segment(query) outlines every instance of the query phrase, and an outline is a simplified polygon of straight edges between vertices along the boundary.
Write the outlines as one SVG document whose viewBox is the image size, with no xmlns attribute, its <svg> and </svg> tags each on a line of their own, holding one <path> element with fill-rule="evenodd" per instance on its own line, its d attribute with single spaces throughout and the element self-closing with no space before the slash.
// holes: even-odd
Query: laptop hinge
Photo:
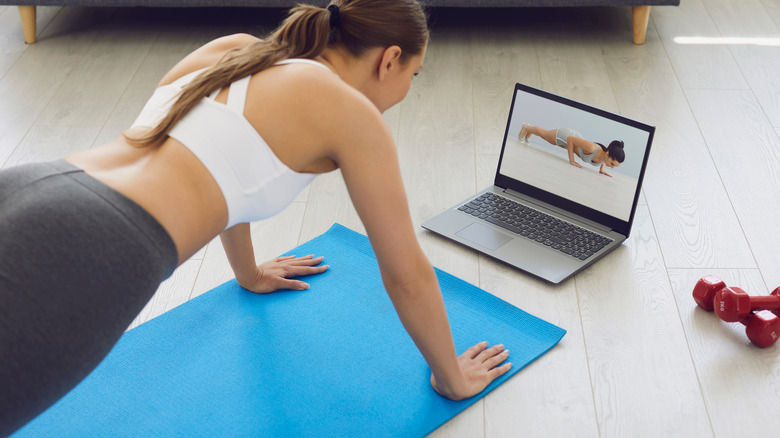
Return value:
<svg viewBox="0 0 780 438">
<path fill-rule="evenodd" d="M 598 223 L 572 214 L 566 211 L 543 202 L 532 198 L 511 189 L 504 189 L 504 193 L 521 200 L 526 203 L 528 203 L 553 212 L 561 216 L 563 216 L 573 221 L 575 221 L 596 229 L 604 233 L 608 233 L 612 231 L 612 228 Z"/>
</svg>

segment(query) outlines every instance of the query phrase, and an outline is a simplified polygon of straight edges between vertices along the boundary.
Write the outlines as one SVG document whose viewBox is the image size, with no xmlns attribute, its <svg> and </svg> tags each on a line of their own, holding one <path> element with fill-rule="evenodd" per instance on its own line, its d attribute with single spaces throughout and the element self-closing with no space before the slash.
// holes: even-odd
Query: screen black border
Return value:
<svg viewBox="0 0 780 438">
<path fill-rule="evenodd" d="M 611 112 L 520 83 L 516 83 L 496 173 L 494 184 L 505 189 L 509 189 L 542 201 L 553 206 L 573 213 L 589 220 L 606 226 L 628 238 L 638 202 L 655 131 L 655 127 Z M 628 222 L 610 215 L 609 215 L 520 181 L 500 173 L 502 163 L 517 96 L 520 91 L 526 92 L 602 117 L 645 131 L 649 134 L 632 206 Z"/>
</svg>

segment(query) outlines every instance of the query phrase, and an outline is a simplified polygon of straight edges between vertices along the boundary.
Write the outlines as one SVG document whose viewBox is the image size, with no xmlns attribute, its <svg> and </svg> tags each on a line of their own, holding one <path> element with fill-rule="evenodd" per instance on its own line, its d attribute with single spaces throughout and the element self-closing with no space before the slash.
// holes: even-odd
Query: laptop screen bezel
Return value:
<svg viewBox="0 0 780 438">
<path fill-rule="evenodd" d="M 496 186 L 514 191 L 538 200 L 555 207 L 610 228 L 622 235 L 628 237 L 634 219 L 654 135 L 655 127 L 635 120 L 564 97 L 520 83 L 516 83 L 513 96 L 494 182 Z M 602 117 L 648 132 L 648 138 L 629 217 L 628 221 L 612 216 L 552 193 L 500 173 L 516 100 L 519 92 L 526 92 Z"/>
</svg>

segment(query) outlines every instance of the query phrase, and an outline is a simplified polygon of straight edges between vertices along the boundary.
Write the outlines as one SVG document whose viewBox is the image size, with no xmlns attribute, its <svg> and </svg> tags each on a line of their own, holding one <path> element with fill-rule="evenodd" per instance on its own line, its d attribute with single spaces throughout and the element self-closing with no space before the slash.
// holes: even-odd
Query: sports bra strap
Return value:
<svg viewBox="0 0 780 438">
<path fill-rule="evenodd" d="M 173 82 L 170 84 L 181 88 L 190 82 L 207 68 L 201 68 L 201 69 L 191 72 L 173 81 Z"/>
<path fill-rule="evenodd" d="M 226 105 L 233 110 L 243 115 L 248 89 L 248 87 L 251 76 L 247 76 L 232 83 L 229 90 Z M 283 65 L 297 63 L 315 65 L 332 72 L 329 67 L 317 61 L 301 58 L 292 58 L 280 61 L 274 65 Z M 215 90 L 215 91 L 209 95 L 210 99 L 214 100 L 221 90 Z"/>
<path fill-rule="evenodd" d="M 233 110 L 240 114 L 243 114 L 245 104 L 248 90 L 249 81 L 252 76 L 247 76 L 232 83 L 229 90 L 226 105 Z"/>
</svg>

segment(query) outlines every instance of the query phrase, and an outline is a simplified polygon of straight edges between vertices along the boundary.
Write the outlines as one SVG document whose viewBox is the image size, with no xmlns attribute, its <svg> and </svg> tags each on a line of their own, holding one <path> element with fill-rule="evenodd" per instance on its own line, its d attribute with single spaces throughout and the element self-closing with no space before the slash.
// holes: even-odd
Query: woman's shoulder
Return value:
<svg viewBox="0 0 780 438">
<path fill-rule="evenodd" d="M 336 74 L 320 65 L 309 63 L 292 63 L 274 67 L 258 75 L 257 82 L 264 82 L 261 86 L 250 89 L 257 101 L 273 96 L 275 102 L 280 102 L 289 109 L 308 115 L 314 120 L 323 122 L 330 126 L 340 125 L 343 120 L 360 120 L 365 123 L 382 118 L 378 110 L 366 96 L 345 82 Z"/>
<path fill-rule="evenodd" d="M 239 33 L 221 37 L 213 40 L 200 47 L 188 55 L 180 61 L 163 77 L 158 86 L 166 85 L 185 75 L 198 70 L 215 65 L 228 53 L 233 50 L 258 42 L 262 40 L 249 34 L 243 33 Z"/>
<path fill-rule="evenodd" d="M 250 34 L 246 33 L 237 33 L 235 34 L 227 35 L 211 40 L 200 47 L 193 52 L 202 55 L 223 55 L 227 52 L 234 49 L 243 47 L 256 42 L 262 41 L 261 39 Z"/>
<path fill-rule="evenodd" d="M 589 155 L 599 150 L 600 148 L 597 143 L 583 138 L 579 138 L 575 141 L 575 145 L 583 150 L 583 152 Z"/>
<path fill-rule="evenodd" d="M 269 141 L 273 142 L 274 127 L 289 126 L 305 127 L 305 129 L 286 133 L 285 138 L 295 137 L 301 139 L 313 137 L 331 152 L 335 152 L 334 147 L 339 149 L 360 136 L 358 131 L 369 130 L 377 134 L 383 131 L 382 125 L 384 120 L 380 112 L 366 96 L 345 82 L 336 74 L 320 65 L 307 62 L 284 64 L 271 67 L 254 75 L 250 81 L 244 115 Z"/>
</svg>

